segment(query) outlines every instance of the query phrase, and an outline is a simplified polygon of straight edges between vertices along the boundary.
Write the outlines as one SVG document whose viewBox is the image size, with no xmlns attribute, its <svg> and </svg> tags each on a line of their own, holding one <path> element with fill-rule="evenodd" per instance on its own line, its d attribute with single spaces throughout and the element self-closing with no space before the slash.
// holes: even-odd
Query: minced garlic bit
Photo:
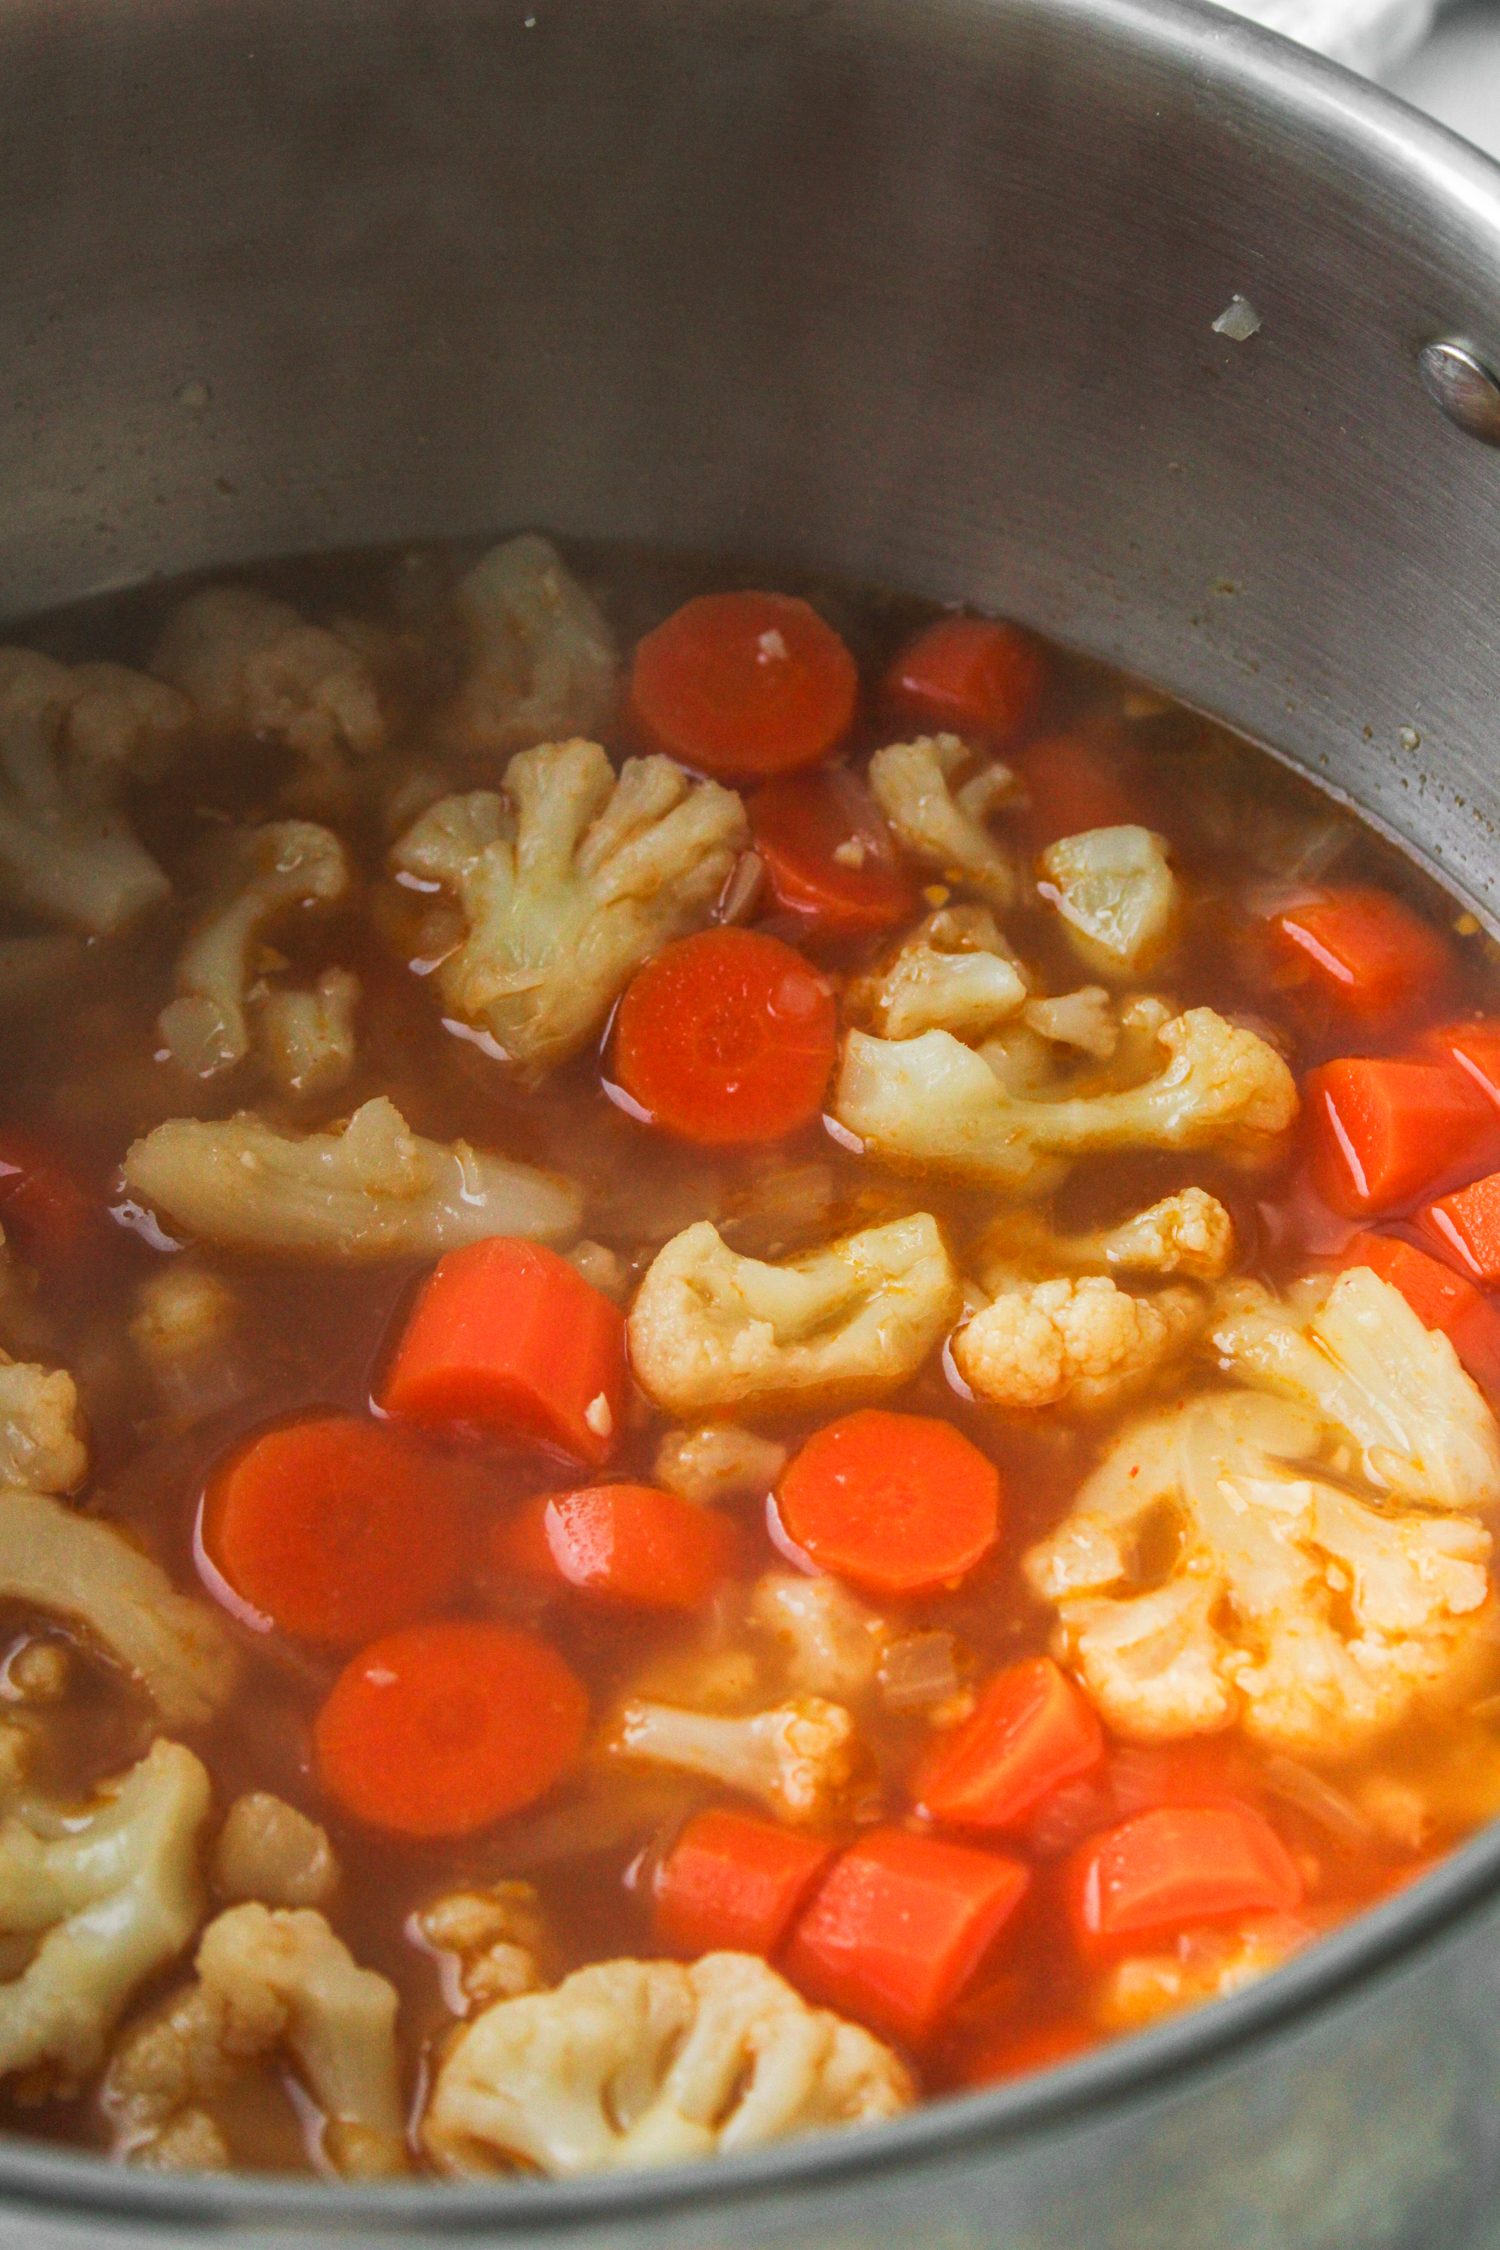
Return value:
<svg viewBox="0 0 1500 2250">
<path fill-rule="evenodd" d="M 832 857 L 837 864 L 857 870 L 863 868 L 867 855 L 866 845 L 858 836 L 852 836 L 841 843 L 833 850 Z"/>
<path fill-rule="evenodd" d="M 602 1440 L 613 1434 L 614 1422 L 612 1412 L 605 1394 L 601 1392 L 591 1400 L 585 1410 L 584 1420 L 589 1429 Z"/>
</svg>

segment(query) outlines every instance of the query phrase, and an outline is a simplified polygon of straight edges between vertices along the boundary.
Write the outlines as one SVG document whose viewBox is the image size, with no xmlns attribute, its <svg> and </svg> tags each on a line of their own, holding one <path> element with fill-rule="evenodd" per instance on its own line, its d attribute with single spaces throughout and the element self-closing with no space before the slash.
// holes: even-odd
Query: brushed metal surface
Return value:
<svg viewBox="0 0 1500 2250">
<path fill-rule="evenodd" d="M 1225 15 L 1161 0 L 158 0 L 9 0 L 0 14 L 0 615 L 26 612 L 150 575 L 297 549 L 522 525 L 751 553 L 1004 609 L 1212 708 L 1353 798 L 1495 921 L 1500 913 L 1500 768 L 1495 755 L 1500 459 L 1437 415 L 1416 373 L 1423 343 L 1460 335 L 1491 365 L 1500 353 L 1500 172 L 1373 91 Z M 285 2185 L 124 2177 L 18 2143 L 0 2149 L 2 2250 L 252 2242 L 485 2240 L 562 2250 L 857 2250 L 907 2234 L 940 2249 L 1456 2250 L 1500 2242 L 1500 1844 L 1489 1834 L 1422 1886 L 1239 1999 L 1034 2084 L 929 2109 L 876 2136 L 807 2145 L 697 2177 L 364 2197 Z M 1212 327 L 1237 294 L 1262 322 L 1240 342 Z"/>
</svg>

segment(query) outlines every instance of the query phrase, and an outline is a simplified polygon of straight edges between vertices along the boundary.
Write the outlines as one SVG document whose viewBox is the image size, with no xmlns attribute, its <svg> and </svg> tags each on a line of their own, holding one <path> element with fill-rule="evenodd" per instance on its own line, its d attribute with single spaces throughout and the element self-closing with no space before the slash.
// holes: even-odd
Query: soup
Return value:
<svg viewBox="0 0 1500 2250">
<path fill-rule="evenodd" d="M 1413 1877 L 1500 1807 L 1500 1673 L 1489 1523 L 1500 1492 L 1500 1014 L 1491 941 L 1422 875 L 1262 752 L 1137 684 L 993 621 L 636 552 L 559 551 L 531 533 L 493 548 L 342 557 L 44 618 L 0 659 L 0 998 L 7 1063 L 0 1103 L 0 1700 L 0 2062 L 10 2127 L 159 2167 L 557 2176 L 735 2152 L 1043 2067 L 1247 1983 Z"/>
</svg>

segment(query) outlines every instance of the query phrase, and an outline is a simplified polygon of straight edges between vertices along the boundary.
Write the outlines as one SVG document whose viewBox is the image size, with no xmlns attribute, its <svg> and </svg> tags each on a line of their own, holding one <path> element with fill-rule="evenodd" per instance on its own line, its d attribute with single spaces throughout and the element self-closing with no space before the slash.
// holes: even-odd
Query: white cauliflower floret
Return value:
<svg viewBox="0 0 1500 2250">
<path fill-rule="evenodd" d="M 792 1571 L 769 1571 L 756 1582 L 750 1600 L 750 1619 L 777 1642 L 785 1655 L 790 1685 L 803 1692 L 850 1702 L 868 1690 L 874 1682 L 891 1637 L 891 1626 L 830 1575 L 811 1576 Z"/>
<path fill-rule="evenodd" d="M 616 1756 L 701 1775 L 761 1801 L 780 1817 L 790 1821 L 824 1822 L 836 1813 L 854 1776 L 858 1746 L 853 1720 L 845 1707 L 816 1696 L 803 1696 L 742 1717 L 723 1716 L 635 1698 L 623 1705 L 609 1747 Z"/>
<path fill-rule="evenodd" d="M 1089 1153 L 1119 1149 L 1211 1149 L 1247 1160 L 1266 1159 L 1282 1147 L 1299 1109 L 1295 1084 L 1283 1060 L 1257 1035 L 1200 1006 L 1163 1024 L 1157 1037 L 1167 1061 L 1144 1085 L 1086 1096 L 1028 1099 L 1009 1092 L 983 1058 L 941 1030 L 902 1042 L 877 1040 L 857 1031 L 848 1034 L 832 1106 L 835 1119 L 873 1154 L 907 1165 L 935 1166 L 1015 1192 L 1045 1193 L 1073 1159 Z"/>
<path fill-rule="evenodd" d="M 249 1377 L 235 1341 L 241 1312 L 235 1294 L 220 1277 L 186 1258 L 174 1258 L 139 1284 L 127 1333 L 148 1368 L 165 1408 L 183 1419 L 200 1419 L 218 1412 L 244 1394 Z"/>
<path fill-rule="evenodd" d="M 187 598 L 170 617 L 150 669 L 181 692 L 210 726 L 252 734 L 284 744 L 300 760 L 300 770 L 286 797 L 310 809 L 334 809 L 347 801 L 351 783 L 350 757 L 363 758 L 383 748 L 386 733 L 374 682 L 364 655 L 335 633 L 306 623 L 291 606 L 243 587 L 216 587 Z"/>
<path fill-rule="evenodd" d="M 1315 1465 L 1330 1441 L 1327 1422 L 1288 1401 L 1235 1391 L 1191 1398 L 1133 1425 L 1086 1480 L 1061 1526 L 1023 1559 L 1032 1590 L 1058 1607 L 1058 1654 L 1075 1665 L 1108 1724 L 1128 1739 L 1167 1739 L 1241 1723 L 1254 1738 L 1294 1754 L 1337 1757 L 1399 1724 L 1418 1700 L 1451 1700 L 1468 1686 L 1493 1612 L 1488 1573 L 1491 1535 L 1470 1517 L 1389 1513 L 1324 1482 Z M 1141 1588 L 1137 1558 L 1160 1544 L 1165 1530 L 1176 1552 L 1163 1582 Z"/>
<path fill-rule="evenodd" d="M 936 1027 L 963 1039 L 976 1039 L 1021 1010 L 1028 991 L 1024 976 L 987 908 L 967 906 L 939 910 L 919 925 L 884 966 L 852 989 L 851 1003 L 868 1012 L 880 1035 L 890 1039 L 905 1039 Z"/>
<path fill-rule="evenodd" d="M 0 2075 L 43 2070 L 60 2091 L 71 2090 L 99 2066 L 110 2032 L 132 1993 L 176 1956 L 189 1941 L 201 1911 L 196 1842 L 209 1807 L 210 1783 L 201 1763 L 181 1745 L 158 1739 L 138 1765 L 104 1783 L 84 1806 L 55 1804 L 28 1794 L 14 1803 L 0 1822 L 0 1934 L 38 1941 L 27 1967 L 0 1988 Z"/>
<path fill-rule="evenodd" d="M 413 1919 L 423 1943 L 439 1956 L 445 1970 L 443 1994 L 455 2016 L 542 1988 L 551 1981 L 542 1970 L 552 1951 L 552 1941 L 533 1885 L 515 1880 L 448 1892 L 419 1911 Z"/>
<path fill-rule="evenodd" d="M 326 1831 L 296 1808 L 268 1791 L 244 1793 L 230 1807 L 214 1848 L 213 1885 L 219 1896 L 232 1901 L 254 1900 L 271 1907 L 305 1908 L 326 1906 L 339 1887 L 342 1872 Z"/>
<path fill-rule="evenodd" d="M 763 1497 L 772 1490 L 787 1460 L 786 1446 L 730 1423 L 716 1423 L 689 1430 L 670 1430 L 659 1443 L 653 1470 L 653 1480 L 696 1504 L 709 1505 L 738 1497 Z"/>
<path fill-rule="evenodd" d="M 1093 2015 L 1102 2028 L 1116 2033 L 1137 2030 L 1170 2014 L 1243 1989 L 1280 1965 L 1316 1934 L 1308 1923 L 1290 1914 L 1258 1915 L 1229 1928 L 1211 1926 L 1186 1933 L 1173 1952 L 1128 1957 L 1106 1972 L 1094 1996 Z"/>
<path fill-rule="evenodd" d="M 1056 841 L 1041 854 L 1042 894 L 1055 905 L 1074 951 L 1095 972 L 1115 979 L 1136 976 L 1157 959 L 1169 941 L 1178 910 L 1178 889 L 1168 861 L 1165 839 L 1140 826 L 1131 824 L 1093 830 Z"/>
<path fill-rule="evenodd" d="M 279 987 L 268 992 L 261 1005 L 261 1034 L 267 1068 L 284 1093 L 315 1100 L 337 1090 L 352 1074 L 357 1058 L 356 1011 L 363 995 L 360 980 L 353 972 L 334 966 L 320 973 L 311 991 Z"/>
<path fill-rule="evenodd" d="M 442 999 L 458 1015 L 483 1025 L 509 1059 L 535 1072 L 575 1053 L 596 1031 L 635 969 L 663 944 L 705 924 L 749 835 L 740 798 L 713 782 L 695 782 L 665 756 L 628 760 L 618 778 L 600 745 L 576 739 L 521 752 L 506 767 L 503 795 L 486 790 L 440 800 L 399 842 L 392 857 L 399 872 L 453 892 L 468 924 L 468 935 L 435 972 Z"/>
<path fill-rule="evenodd" d="M 302 1136 L 284 1134 L 249 1112 L 217 1123 L 178 1118 L 162 1125 L 130 1147 L 122 1172 L 126 1189 L 190 1236 L 244 1250 L 353 1261 L 435 1257 L 450 1248 L 501 1234 L 553 1242 L 576 1235 L 582 1218 L 581 1196 L 572 1181 L 457 1142 L 450 1147 L 415 1136 L 388 1098 L 367 1102 L 341 1130 Z"/>
<path fill-rule="evenodd" d="M 872 758 L 868 776 L 870 791 L 901 843 L 918 862 L 938 870 L 946 880 L 973 890 L 1001 909 L 1013 905 L 1018 885 L 1012 861 L 985 825 L 985 815 L 1010 791 L 1013 776 L 1002 764 L 981 764 L 961 782 L 956 777 L 975 760 L 958 736 L 943 734 L 881 748 Z"/>
<path fill-rule="evenodd" d="M 1087 986 L 1067 994 L 1030 1000 L 1024 1007 L 1025 1024 L 1047 1042 L 1075 1049 L 1097 1061 L 1108 1061 L 1116 1052 L 1121 1034 L 1108 991 L 1100 986 Z"/>
<path fill-rule="evenodd" d="M 1099 1411 L 1133 1394 L 1184 1353 L 1207 1319 L 1207 1302 L 1190 1288 L 1167 1288 L 1147 1297 L 1124 1291 L 1108 1276 L 1012 1281 L 954 1335 L 953 1356 L 959 1373 L 978 1397 L 1017 1413 L 1061 1405 L 1083 1412 Z"/>
<path fill-rule="evenodd" d="M 267 932 L 284 916 L 338 903 L 348 895 L 351 871 L 343 844 L 329 828 L 298 819 L 268 824 L 240 838 L 230 887 L 193 934 L 178 959 L 176 977 L 178 996 L 159 1013 L 158 1028 L 171 1059 L 185 1072 L 206 1078 L 233 1067 L 247 1056 L 252 1041 L 246 999 L 256 974 L 256 957 Z"/>
<path fill-rule="evenodd" d="M 690 1965 L 619 1960 L 578 1970 L 553 1991 L 498 2003 L 461 2032 L 440 2067 L 422 2131 L 427 2151 L 445 2171 L 468 2178 L 524 2166 L 560 2178 L 733 2154 L 823 2127 L 871 2123 L 894 2116 L 915 2102 L 915 2087 L 900 2060 L 869 2033 L 807 2003 L 758 1958 L 721 1952 Z"/>
<path fill-rule="evenodd" d="M 280 2049 L 295 2064 L 324 2120 L 323 2153 L 335 2171 L 352 2178 L 379 2178 L 408 2169 L 395 2030 L 398 1996 L 388 1980 L 358 1966 L 321 1914 L 309 1910 L 273 1911 L 256 1902 L 230 1907 L 209 1925 L 198 1947 L 196 1983 L 130 2033 L 112 2060 L 100 2097 L 114 2132 L 115 2153 L 134 2161 L 183 2168 L 185 2159 L 216 2162 L 217 2129 L 205 2111 L 252 2063 Z"/>
<path fill-rule="evenodd" d="M 1428 1329 L 1398 1290 L 1365 1267 L 1354 1267 L 1330 1282 L 1321 1278 L 1293 1292 L 1292 1302 L 1284 1306 L 1252 1281 L 1229 1284 L 1221 1291 L 1209 1339 L 1222 1367 L 1242 1382 L 1308 1406 L 1354 1441 L 1360 1473 L 1373 1485 L 1434 1507 L 1476 1509 L 1500 1500 L 1500 1433 L 1490 1409 L 1444 1333 Z"/>
<path fill-rule="evenodd" d="M 0 882 L 17 904 L 93 936 L 108 935 L 162 901 L 171 892 L 169 880 L 138 840 L 117 802 L 127 772 L 159 771 L 190 720 L 188 706 L 169 690 L 113 665 L 69 668 L 27 650 L 0 650 Z"/>
<path fill-rule="evenodd" d="M 636 1379 L 662 1411 L 681 1417 L 723 1410 L 763 1411 L 794 1399 L 802 1405 L 869 1396 L 896 1386 L 914 1373 L 957 1315 L 960 1283 L 935 1221 L 927 1213 L 914 1215 L 854 1235 L 778 1267 L 730 1252 L 711 1223 L 702 1220 L 671 1240 L 651 1264 L 628 1317 L 629 1348 Z"/>
<path fill-rule="evenodd" d="M 618 655 L 612 634 L 594 601 L 567 569 L 549 540 L 525 533 L 492 549 L 458 585 L 456 606 L 471 649 L 473 666 L 445 723 L 445 736 L 462 752 L 496 754 L 596 731 L 608 722 L 615 701 Z"/>
<path fill-rule="evenodd" d="M 1222 1277 L 1234 1260 L 1236 1235 L 1229 1212 L 1214 1196 L 1196 1186 L 1175 1192 L 1114 1227 L 1074 1236 L 1059 1236 L 1033 1210 L 1006 1212 L 987 1229 L 973 1253 L 974 1270 L 987 1289 L 997 1290 L 1015 1275 L 1045 1278 L 1058 1272 L 1129 1271 L 1211 1282 Z"/>
<path fill-rule="evenodd" d="M 49 1371 L 36 1364 L 14 1362 L 0 1351 L 0 1487 L 17 1486 L 43 1493 L 66 1492 L 81 1482 L 87 1467 L 87 1450 L 78 1427 L 78 1398 L 73 1378 L 63 1370 Z"/>
</svg>

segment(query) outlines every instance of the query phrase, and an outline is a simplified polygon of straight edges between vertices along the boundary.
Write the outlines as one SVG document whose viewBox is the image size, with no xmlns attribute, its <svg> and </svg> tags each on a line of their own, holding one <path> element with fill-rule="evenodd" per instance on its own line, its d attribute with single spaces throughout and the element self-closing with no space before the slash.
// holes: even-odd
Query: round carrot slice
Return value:
<svg viewBox="0 0 1500 2250">
<path fill-rule="evenodd" d="M 897 653 L 883 684 L 883 702 L 892 719 L 900 724 L 980 736 L 999 749 L 1011 746 L 1027 731 L 1036 714 L 1047 685 L 1048 665 L 1044 653 L 1026 633 L 1010 623 L 965 616 L 940 618 Z"/>
<path fill-rule="evenodd" d="M 790 1539 L 822 1568 L 871 1592 L 910 1596 L 954 1584 L 974 1568 L 995 1543 L 999 1532 L 1000 1480 L 997 1468 L 949 1423 L 923 1417 L 867 1408 L 832 1423 L 809 1439 L 785 1471 L 776 1495 L 781 1521 Z"/>
<path fill-rule="evenodd" d="M 785 911 L 802 915 L 819 933 L 840 937 L 876 933 L 898 926 L 916 915 L 918 896 L 915 883 L 900 862 L 892 832 L 861 782 L 845 767 L 775 780 L 753 793 L 747 807 L 754 842 L 775 901 Z"/>
<path fill-rule="evenodd" d="M 204 1504 L 200 1535 L 204 1556 L 234 1599 L 261 1624 L 330 1647 L 349 1648 L 438 1610 L 452 1594 L 465 1562 L 474 1479 L 467 1467 L 418 1446 L 376 1423 L 336 1414 L 263 1431 L 212 1480 Z"/>
<path fill-rule="evenodd" d="M 628 709 L 635 731 L 646 744 L 697 770 L 728 780 L 745 780 L 791 771 L 830 756 L 848 732 L 855 716 L 859 680 L 853 658 L 840 638 L 805 601 L 775 593 L 741 592 L 701 596 L 689 601 L 637 645 L 632 672 Z"/>
<path fill-rule="evenodd" d="M 576 1760 L 589 1716 L 585 1691 L 563 1659 L 544 1640 L 482 1621 L 460 1620 L 413 1626 L 377 1641 L 348 1663 L 315 1721 L 315 1752 L 321 1783 L 346 1813 L 371 1826 L 414 1838 L 459 1837 L 481 1829 L 539 1799 Z"/>
<path fill-rule="evenodd" d="M 492 1551 L 498 1564 L 544 1582 L 563 1583 L 609 1599 L 646 1607 L 689 1610 L 699 1607 L 731 1566 L 737 1544 L 732 1524 L 709 1508 L 697 1506 L 671 1492 L 636 1484 L 618 1484 L 534 1497 L 496 1531 Z"/>
<path fill-rule="evenodd" d="M 718 1145 L 774 1140 L 818 1117 L 836 1053 L 837 1013 L 831 986 L 794 949 L 763 933 L 722 927 L 671 943 L 641 970 L 624 994 L 616 1020 L 615 1069 L 620 1086 L 656 1123 L 690 1142 Z"/>
</svg>

